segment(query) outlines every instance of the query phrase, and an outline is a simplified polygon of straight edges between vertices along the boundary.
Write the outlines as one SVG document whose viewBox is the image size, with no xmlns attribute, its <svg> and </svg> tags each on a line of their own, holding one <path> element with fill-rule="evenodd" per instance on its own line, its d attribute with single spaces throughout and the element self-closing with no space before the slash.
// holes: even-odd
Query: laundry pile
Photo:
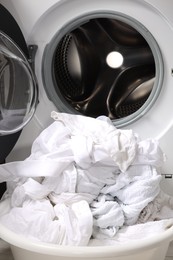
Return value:
<svg viewBox="0 0 173 260">
<path fill-rule="evenodd" d="M 62 245 L 99 245 L 119 243 L 133 239 L 150 236 L 162 232 L 173 225 L 173 200 L 160 189 L 161 176 L 159 170 L 165 160 L 165 156 L 159 147 L 158 142 L 152 139 L 140 140 L 139 136 L 131 130 L 124 130 L 116 129 L 109 118 L 103 116 L 96 119 L 79 115 L 72 115 L 64 113 L 52 112 L 52 117 L 55 121 L 39 135 L 32 145 L 31 155 L 26 160 L 0 165 L 0 182 L 7 181 L 7 189 L 0 203 L 0 222 L 11 230 L 35 241 L 40 241 Z M 165 219 L 168 212 L 169 219 Z"/>
</svg>

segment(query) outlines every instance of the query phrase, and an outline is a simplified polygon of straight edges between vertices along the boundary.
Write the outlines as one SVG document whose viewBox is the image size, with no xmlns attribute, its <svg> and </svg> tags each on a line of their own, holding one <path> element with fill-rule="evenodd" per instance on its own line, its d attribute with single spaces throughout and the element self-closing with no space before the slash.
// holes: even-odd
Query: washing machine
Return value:
<svg viewBox="0 0 173 260">
<path fill-rule="evenodd" d="M 19 115 L 16 125 L 6 130 L 2 129 L 2 138 L 14 139 L 10 148 L 3 157 L 6 161 L 23 160 L 29 155 L 32 143 L 41 131 L 53 122 L 50 115 L 53 110 L 62 112 L 85 115 L 93 117 L 104 115 L 109 116 L 117 128 L 132 129 L 143 138 L 157 138 L 168 159 L 163 168 L 163 177 L 162 186 L 168 194 L 173 195 L 172 189 L 173 185 L 172 171 L 173 167 L 172 153 L 173 143 L 173 64 L 173 17 L 172 12 L 173 4 L 171 0 L 82 0 L 32 0 L 28 1 L 18 0 L 0 0 L 2 13 L 0 17 L 2 23 L 0 39 L 2 61 L 1 61 L 1 85 L 7 85 L 9 94 L 7 95 L 15 107 L 15 115 L 13 107 L 9 108 L 6 100 L 4 110 L 10 110 L 11 120 Z M 12 60 L 11 65 L 5 70 L 6 62 Z M 172 250 L 170 247 L 168 255 L 173 260 Z M 1 100 L 5 100 L 4 93 L 1 89 Z M 23 110 L 21 120 L 19 110 Z M 19 97 L 12 102 L 14 96 Z M 15 88 L 13 87 L 15 79 Z"/>
</svg>

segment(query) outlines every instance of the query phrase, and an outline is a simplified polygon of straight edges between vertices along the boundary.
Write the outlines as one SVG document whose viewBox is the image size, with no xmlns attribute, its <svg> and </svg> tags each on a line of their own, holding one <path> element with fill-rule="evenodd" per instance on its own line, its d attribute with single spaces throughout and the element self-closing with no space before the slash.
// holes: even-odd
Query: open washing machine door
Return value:
<svg viewBox="0 0 173 260">
<path fill-rule="evenodd" d="M 12 149 L 17 141 L 22 129 L 28 122 L 34 114 L 37 101 L 37 86 L 35 78 L 30 65 L 28 61 L 28 52 L 26 44 L 24 38 L 20 29 L 18 25 L 10 13 L 0 4 L 0 148 L 1 146 L 0 155 L 0 163 L 4 163 L 5 159 Z M 0 190 L 0 196 L 4 190 L 3 185 L 2 184 Z"/>
<path fill-rule="evenodd" d="M 1 19 L 0 28 L 0 134 L 3 135 L 11 134 L 17 132 L 23 128 L 31 118 L 34 113 L 36 105 L 37 97 L 37 90 L 35 77 L 28 61 L 28 54 L 26 44 L 23 37 L 22 33 L 14 19 L 7 10 L 5 10 L 3 6 L 0 6 L 0 15 Z M 9 29 L 13 30 L 13 34 L 9 33 Z M 20 42 L 22 38 L 22 46 Z"/>
</svg>

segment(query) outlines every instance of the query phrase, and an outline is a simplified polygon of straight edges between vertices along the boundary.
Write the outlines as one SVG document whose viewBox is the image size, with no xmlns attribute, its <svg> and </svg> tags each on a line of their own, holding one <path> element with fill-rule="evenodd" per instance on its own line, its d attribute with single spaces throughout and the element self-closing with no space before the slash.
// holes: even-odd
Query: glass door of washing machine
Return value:
<svg viewBox="0 0 173 260">
<path fill-rule="evenodd" d="M 37 95 L 38 97 L 36 79 L 29 60 L 28 46 L 27 45 L 22 32 L 17 22 L 8 10 L 0 3 L 0 164 L 5 163 L 7 157 L 16 143 L 20 135 L 23 128 L 29 121 L 32 117 L 35 111 L 37 102 Z M 5 183 L 0 183 L 0 199 L 6 188 Z"/>
<path fill-rule="evenodd" d="M 0 33 L 0 134 L 5 135 L 17 132 L 23 128 L 28 122 L 30 120 L 34 113 L 37 101 L 37 86 L 35 78 L 29 63 L 27 59 L 23 53 L 14 41 L 1 31 Z"/>
</svg>

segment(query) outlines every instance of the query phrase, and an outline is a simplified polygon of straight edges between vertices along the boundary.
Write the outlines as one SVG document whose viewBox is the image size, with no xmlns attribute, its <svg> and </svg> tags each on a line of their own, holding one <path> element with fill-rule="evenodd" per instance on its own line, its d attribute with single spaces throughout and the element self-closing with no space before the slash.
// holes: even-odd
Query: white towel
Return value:
<svg viewBox="0 0 173 260">
<path fill-rule="evenodd" d="M 104 235 L 108 237 L 110 236 L 111 237 L 115 235 L 119 228 L 123 226 L 124 222 L 124 215 L 122 209 L 119 204 L 115 201 L 113 197 L 109 195 L 99 194 L 99 196 L 90 204 L 91 210 L 93 217 L 93 237 L 96 238 L 104 237 Z"/>
</svg>

